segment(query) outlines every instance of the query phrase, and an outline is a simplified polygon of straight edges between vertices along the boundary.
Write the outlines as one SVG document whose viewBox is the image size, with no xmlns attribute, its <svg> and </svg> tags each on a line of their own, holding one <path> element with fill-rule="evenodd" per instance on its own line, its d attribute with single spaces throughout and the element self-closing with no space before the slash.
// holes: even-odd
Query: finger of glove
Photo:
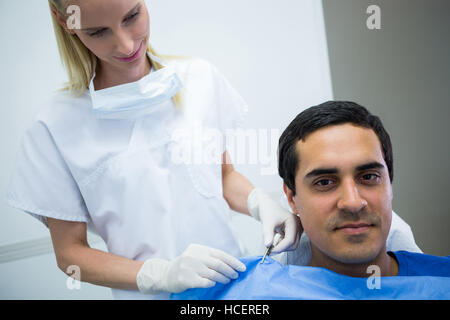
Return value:
<svg viewBox="0 0 450 320">
<path fill-rule="evenodd" d="M 222 284 L 226 284 L 230 282 L 230 278 L 227 277 L 213 269 L 205 268 L 205 269 L 200 271 L 200 272 L 197 274 L 203 278 L 216 282 L 218 282 Z"/>
<path fill-rule="evenodd" d="M 211 280 L 212 279 L 208 279 L 200 277 L 196 280 L 196 288 L 209 288 L 215 286 L 216 282 Z"/>
<path fill-rule="evenodd" d="M 188 289 L 197 288 L 209 288 L 215 286 L 215 281 L 199 276 L 201 275 L 196 274 L 196 275 L 190 278 L 187 282 L 183 283 L 179 283 L 171 292 L 178 293 L 184 291 Z"/>
<path fill-rule="evenodd" d="M 264 244 L 267 248 L 271 246 L 272 246 L 275 234 L 275 227 L 277 226 L 271 225 L 263 225 L 263 234 Z"/>
<path fill-rule="evenodd" d="M 208 269 L 201 261 L 195 259 L 189 258 L 179 258 L 174 262 L 173 266 L 169 270 L 166 275 L 167 288 L 169 292 L 173 292 L 176 293 L 184 291 L 191 288 L 206 288 L 214 286 L 215 282 L 211 281 L 210 279 L 206 279 L 200 276 L 199 273 L 202 269 Z"/>
<path fill-rule="evenodd" d="M 211 256 L 216 260 L 209 260 L 212 265 L 208 265 L 208 267 L 216 270 L 230 278 L 237 278 L 238 274 L 237 275 L 236 271 L 243 272 L 246 270 L 246 266 L 240 261 L 236 258 L 220 250 L 216 249 L 212 251 Z"/>
<path fill-rule="evenodd" d="M 192 257 L 196 258 L 204 263 L 206 263 L 212 259 L 216 259 L 220 260 L 233 269 L 242 272 L 246 269 L 245 265 L 240 261 L 234 257 L 228 254 L 221 250 L 205 246 L 197 245 L 191 245 L 185 253 Z M 211 266 L 214 268 L 214 265 Z"/>
<path fill-rule="evenodd" d="M 299 234 L 298 225 L 295 220 L 296 219 L 287 219 L 284 223 L 284 237 L 270 252 L 274 254 L 294 249 L 298 243 Z"/>
</svg>

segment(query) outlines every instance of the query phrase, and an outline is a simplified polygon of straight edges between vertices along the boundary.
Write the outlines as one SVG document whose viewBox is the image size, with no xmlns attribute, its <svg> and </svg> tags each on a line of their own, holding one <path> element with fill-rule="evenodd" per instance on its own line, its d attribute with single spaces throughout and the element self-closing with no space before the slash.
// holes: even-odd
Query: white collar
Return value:
<svg viewBox="0 0 450 320">
<path fill-rule="evenodd" d="M 159 81 L 159 76 L 154 67 L 152 65 L 150 73 L 146 75 L 140 79 L 136 81 L 123 84 L 119 85 L 118 86 L 124 86 L 125 89 L 129 84 L 134 84 L 137 82 L 143 82 L 143 80 Z M 147 52 L 147 56 L 151 59 L 149 60 L 154 61 L 158 63 L 164 67 L 168 67 L 167 63 L 162 59 L 153 55 L 148 51 Z M 94 81 L 96 74 L 95 69 L 94 72 L 91 78 L 89 85 L 89 91 L 91 95 L 91 97 L 93 96 L 93 92 L 98 91 L 108 90 L 109 88 L 99 90 L 95 90 L 94 85 Z"/>
</svg>

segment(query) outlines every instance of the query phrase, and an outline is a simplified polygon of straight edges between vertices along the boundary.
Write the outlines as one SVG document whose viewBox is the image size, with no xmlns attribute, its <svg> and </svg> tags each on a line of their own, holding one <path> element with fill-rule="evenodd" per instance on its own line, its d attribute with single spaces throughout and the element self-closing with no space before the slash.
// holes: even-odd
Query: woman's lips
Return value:
<svg viewBox="0 0 450 320">
<path fill-rule="evenodd" d="M 142 50 L 143 42 L 141 42 L 139 47 L 136 52 L 131 55 L 131 56 L 123 58 L 117 57 L 113 57 L 116 59 L 122 62 L 131 62 L 139 58 Z"/>
</svg>

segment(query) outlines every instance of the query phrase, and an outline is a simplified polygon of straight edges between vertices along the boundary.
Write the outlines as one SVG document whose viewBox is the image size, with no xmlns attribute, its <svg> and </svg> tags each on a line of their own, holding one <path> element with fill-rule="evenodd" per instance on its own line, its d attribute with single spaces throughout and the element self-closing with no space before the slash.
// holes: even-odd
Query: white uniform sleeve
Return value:
<svg viewBox="0 0 450 320">
<path fill-rule="evenodd" d="M 220 125 L 220 129 L 225 132 L 228 129 L 233 129 L 242 128 L 248 111 L 248 107 L 246 103 L 239 93 L 235 90 L 224 76 L 214 66 L 215 76 L 218 87 L 218 97 Z"/>
<path fill-rule="evenodd" d="M 89 222 L 88 212 L 77 185 L 70 172 L 68 167 L 60 153 L 45 123 L 37 121 L 23 136 L 16 162 L 16 167 L 10 181 L 6 196 L 6 201 L 11 206 L 23 210 L 38 219 L 48 227 L 46 219 L 48 217 L 62 220 L 82 222 Z"/>
</svg>

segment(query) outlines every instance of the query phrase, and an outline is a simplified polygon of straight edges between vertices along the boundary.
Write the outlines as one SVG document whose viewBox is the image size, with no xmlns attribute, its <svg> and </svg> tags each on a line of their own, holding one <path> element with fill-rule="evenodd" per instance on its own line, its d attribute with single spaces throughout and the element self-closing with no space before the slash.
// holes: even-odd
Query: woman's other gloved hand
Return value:
<svg viewBox="0 0 450 320">
<path fill-rule="evenodd" d="M 146 294 L 157 294 L 164 291 L 174 293 L 178 293 L 191 288 L 206 288 L 214 286 L 216 282 L 227 284 L 232 279 L 236 279 L 239 275 L 237 271 L 242 272 L 246 270 L 245 265 L 237 259 L 220 250 L 197 244 L 191 244 L 180 256 L 171 261 L 156 258 L 146 260 L 138 273 L 136 280 L 139 291 Z"/>
</svg>

